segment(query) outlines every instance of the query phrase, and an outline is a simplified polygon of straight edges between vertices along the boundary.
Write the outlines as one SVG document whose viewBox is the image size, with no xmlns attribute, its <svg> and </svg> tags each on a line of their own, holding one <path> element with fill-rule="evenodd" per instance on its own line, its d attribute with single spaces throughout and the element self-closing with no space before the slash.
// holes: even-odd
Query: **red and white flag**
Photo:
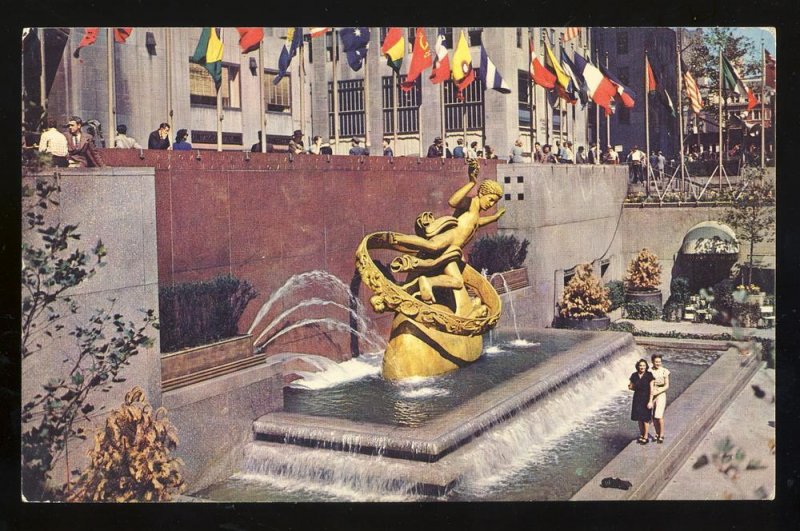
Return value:
<svg viewBox="0 0 800 531">
<path fill-rule="evenodd" d="M 434 59 L 432 73 L 429 79 L 435 84 L 440 83 L 450 78 L 450 66 L 448 54 L 448 49 L 444 46 L 445 36 L 440 33 L 437 37 L 434 49 Z"/>
<path fill-rule="evenodd" d="M 308 34 L 313 38 L 319 37 L 324 35 L 333 29 L 332 27 L 311 27 Z"/>
<path fill-rule="evenodd" d="M 682 65 L 685 91 L 690 102 L 691 109 L 695 114 L 699 114 L 702 110 L 703 106 L 702 99 L 697 83 L 686 65 Z"/>
<path fill-rule="evenodd" d="M 567 27 L 563 38 L 563 42 L 568 42 L 576 37 L 580 34 L 581 29 L 578 27 Z"/>
<path fill-rule="evenodd" d="M 588 96 L 598 105 L 604 108 L 607 116 L 613 114 L 613 100 L 617 94 L 617 88 L 609 79 L 604 76 L 600 70 L 585 58 L 575 51 L 574 56 L 574 62 L 576 69 L 576 73 L 584 79 L 586 83 Z"/>
<path fill-rule="evenodd" d="M 533 39 L 530 39 L 530 62 L 529 73 L 534 83 L 547 89 L 551 89 L 555 88 L 557 78 L 554 74 L 544 67 L 534 49 L 533 43 Z"/>
</svg>

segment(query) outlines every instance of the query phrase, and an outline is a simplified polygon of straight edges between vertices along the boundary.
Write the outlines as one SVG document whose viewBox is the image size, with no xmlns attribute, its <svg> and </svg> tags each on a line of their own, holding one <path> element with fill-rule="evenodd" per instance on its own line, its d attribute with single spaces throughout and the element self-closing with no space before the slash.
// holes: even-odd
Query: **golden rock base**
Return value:
<svg viewBox="0 0 800 531">
<path fill-rule="evenodd" d="M 385 379 L 396 380 L 412 377 L 425 377 L 443 374 L 467 365 L 480 357 L 483 349 L 483 336 L 472 336 L 456 335 L 421 326 L 402 314 L 398 314 L 393 321 L 391 336 L 383 359 L 382 374 Z"/>
</svg>

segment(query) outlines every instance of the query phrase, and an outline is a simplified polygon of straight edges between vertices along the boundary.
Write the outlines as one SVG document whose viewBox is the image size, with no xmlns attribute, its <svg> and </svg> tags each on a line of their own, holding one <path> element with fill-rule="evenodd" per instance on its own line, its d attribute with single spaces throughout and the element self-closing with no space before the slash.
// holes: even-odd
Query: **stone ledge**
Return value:
<svg viewBox="0 0 800 531">
<path fill-rule="evenodd" d="M 162 405 L 169 410 L 181 407 L 219 395 L 229 393 L 256 382 L 280 376 L 282 382 L 282 375 L 279 369 L 274 366 L 260 365 L 215 378 L 166 392 L 162 396 Z"/>
<path fill-rule="evenodd" d="M 716 362 L 697 378 L 667 409 L 667 437 L 664 444 L 639 445 L 634 440 L 572 497 L 571 501 L 601 501 L 650 500 L 655 498 L 685 461 L 710 428 L 720 417 L 732 400 L 758 369 L 758 351 L 751 351 L 743 357 L 737 347 L 742 345 L 729 342 L 716 342 L 721 346 L 730 346 Z M 618 477 L 631 482 L 634 486 L 627 491 L 618 489 L 600 487 L 601 480 L 606 477 Z M 671 340 L 671 342 L 680 342 L 683 348 L 691 348 L 695 340 Z"/>
</svg>

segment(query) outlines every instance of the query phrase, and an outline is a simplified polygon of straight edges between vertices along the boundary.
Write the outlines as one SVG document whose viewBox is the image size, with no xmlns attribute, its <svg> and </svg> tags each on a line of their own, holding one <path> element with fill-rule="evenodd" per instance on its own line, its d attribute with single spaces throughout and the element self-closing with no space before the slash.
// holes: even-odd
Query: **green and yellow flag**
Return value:
<svg viewBox="0 0 800 531">
<path fill-rule="evenodd" d="M 381 54 L 386 57 L 388 66 L 398 73 L 401 67 L 405 53 L 405 40 L 402 29 L 397 27 L 390 27 L 381 48 Z"/>
<path fill-rule="evenodd" d="M 209 27 L 203 29 L 194 54 L 189 61 L 204 66 L 208 71 L 215 83 L 216 88 L 219 89 L 222 77 L 222 68 L 223 44 L 219 37 L 219 28 Z"/>
</svg>

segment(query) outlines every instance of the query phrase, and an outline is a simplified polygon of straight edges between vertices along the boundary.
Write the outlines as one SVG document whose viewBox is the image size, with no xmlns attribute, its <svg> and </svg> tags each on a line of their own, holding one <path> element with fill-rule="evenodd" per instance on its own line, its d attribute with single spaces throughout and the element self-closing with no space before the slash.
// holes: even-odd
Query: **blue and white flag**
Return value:
<svg viewBox="0 0 800 531">
<path fill-rule="evenodd" d="M 273 80 L 273 84 L 277 85 L 283 77 L 287 75 L 287 72 L 292 59 L 296 54 L 298 49 L 302 43 L 303 33 L 301 27 L 295 27 L 293 28 L 288 28 L 286 38 L 287 42 L 290 41 L 290 46 L 288 49 L 285 43 L 283 47 L 278 62 L 278 73 Z"/>
<path fill-rule="evenodd" d="M 511 90 L 502 77 L 491 60 L 489 58 L 485 48 L 481 45 L 480 51 L 481 55 L 479 76 L 482 80 L 486 88 L 490 88 L 507 95 Z"/>
<path fill-rule="evenodd" d="M 349 66 L 355 71 L 360 70 L 366 57 L 368 47 L 370 38 L 370 31 L 368 27 L 347 27 L 341 29 L 339 33 Z"/>
</svg>

